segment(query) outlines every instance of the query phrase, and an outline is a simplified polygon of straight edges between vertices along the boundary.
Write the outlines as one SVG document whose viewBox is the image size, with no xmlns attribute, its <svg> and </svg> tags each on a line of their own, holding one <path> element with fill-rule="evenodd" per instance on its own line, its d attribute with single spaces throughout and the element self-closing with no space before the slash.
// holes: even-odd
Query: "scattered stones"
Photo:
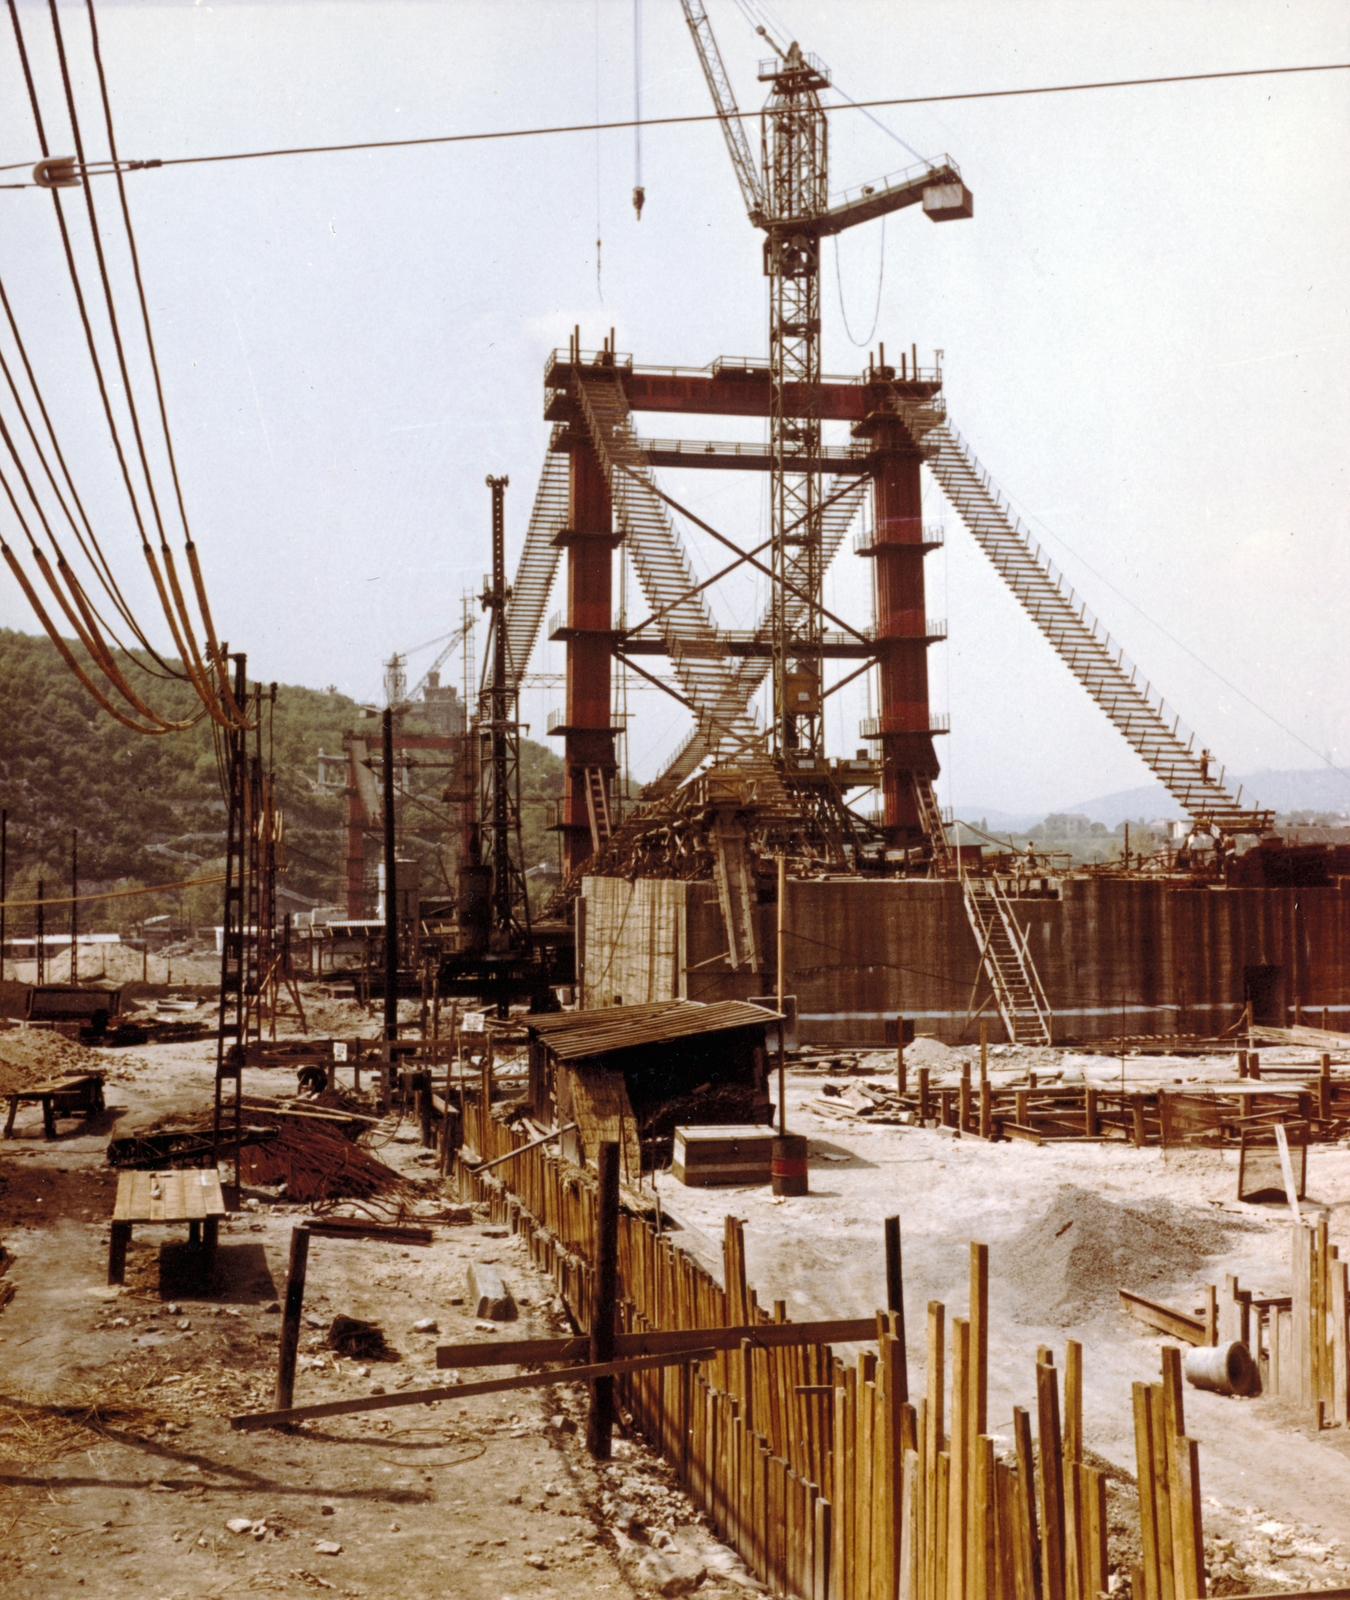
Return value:
<svg viewBox="0 0 1350 1600">
<path fill-rule="evenodd" d="M 437 1320 L 429 1317 L 420 1319 L 412 1324 L 411 1331 L 424 1334 L 434 1334 L 440 1332 Z"/>
<path fill-rule="evenodd" d="M 331 1556 L 342 1554 L 342 1546 L 339 1542 L 325 1540 L 316 1542 L 313 1547 L 316 1553 Z"/>
<path fill-rule="evenodd" d="M 237 1517 L 228 1520 L 224 1526 L 230 1533 L 238 1535 L 252 1531 L 254 1524 L 252 1519 L 241 1517 Z"/>
</svg>

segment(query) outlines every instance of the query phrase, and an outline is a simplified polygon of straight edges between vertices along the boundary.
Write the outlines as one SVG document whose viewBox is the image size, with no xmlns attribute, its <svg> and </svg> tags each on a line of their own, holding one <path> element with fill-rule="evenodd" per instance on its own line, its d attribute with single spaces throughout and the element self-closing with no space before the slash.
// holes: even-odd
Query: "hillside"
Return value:
<svg viewBox="0 0 1350 1600">
<path fill-rule="evenodd" d="M 48 898 L 69 893 L 71 829 L 78 829 L 81 888 L 84 893 L 192 878 L 216 867 L 223 852 L 225 815 L 211 726 L 204 718 L 185 732 L 153 737 L 131 734 L 98 709 L 46 639 L 0 629 L 0 802 L 9 816 L 9 901 L 31 900 L 42 878 Z M 318 752 L 341 753 L 343 731 L 357 726 L 362 708 L 343 694 L 283 684 L 262 735 L 262 756 L 274 761 L 279 802 L 286 814 L 287 886 L 324 904 L 341 903 L 340 878 L 346 849 L 344 796 L 318 785 Z M 170 911 L 190 924 L 219 920 L 219 890 L 213 887 L 190 892 L 103 902 L 82 913 L 81 926 L 130 929 L 146 915 Z M 437 804 L 420 810 L 406 842 L 423 861 L 423 881 L 431 892 L 443 887 L 450 854 L 449 808 Z M 522 763 L 525 792 L 541 797 L 559 792 L 562 765 L 550 750 L 526 740 Z M 557 858 L 552 836 L 543 832 L 543 805 L 526 805 L 526 862 Z M 191 716 L 198 707 L 191 689 L 177 682 L 156 682 L 154 701 L 170 715 Z M 435 802 L 446 775 L 428 770 L 413 784 Z M 10 914 L 10 936 L 28 933 L 33 912 L 19 909 Z M 65 927 L 68 910 L 53 911 L 49 926 Z"/>
</svg>

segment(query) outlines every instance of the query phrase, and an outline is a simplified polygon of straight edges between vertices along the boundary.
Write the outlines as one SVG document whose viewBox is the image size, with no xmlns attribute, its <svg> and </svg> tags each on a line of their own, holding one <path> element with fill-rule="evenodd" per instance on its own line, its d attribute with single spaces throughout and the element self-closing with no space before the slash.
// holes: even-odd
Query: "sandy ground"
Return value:
<svg viewBox="0 0 1350 1600">
<path fill-rule="evenodd" d="M 42 1140 L 40 1115 L 22 1112 L 14 1140 L 0 1144 L 0 1237 L 15 1256 L 6 1276 L 17 1292 L 0 1314 L 0 1593 L 39 1600 L 83 1594 L 141 1600 L 188 1600 L 256 1591 L 492 1600 L 634 1594 L 634 1565 L 681 1527 L 708 1573 L 699 1594 L 745 1594 L 725 1574 L 745 1579 L 736 1559 L 694 1526 L 693 1510 L 645 1450 L 620 1439 L 610 1467 L 594 1467 L 574 1431 L 585 1413 L 584 1390 L 550 1388 L 322 1421 L 293 1432 L 235 1433 L 227 1416 L 271 1405 L 290 1234 L 300 1210 L 245 1189 L 242 1209 L 222 1226 L 218 1276 L 209 1293 L 192 1282 L 182 1229 L 137 1229 L 123 1293 L 106 1288 L 108 1221 L 117 1180 L 103 1157 L 108 1140 L 209 1102 L 213 1045 L 193 1044 L 101 1053 L 112 1071 L 106 1115 L 89 1125 L 63 1121 L 55 1144 Z M 312 1243 L 296 1403 L 446 1383 L 434 1366 L 437 1342 L 550 1333 L 562 1327 L 549 1281 L 534 1273 L 517 1242 L 480 1219 L 438 1228 L 430 1249 L 323 1239 Z M 517 1322 L 482 1326 L 466 1303 L 465 1271 L 472 1260 L 497 1263 L 521 1305 Z M 333 1356 L 323 1334 L 337 1312 L 380 1323 L 399 1359 L 371 1364 Z M 404 1125 L 379 1153 L 410 1175 L 427 1175 L 425 1155 Z M 292 1073 L 247 1071 L 245 1093 L 294 1093 Z M 74 1404 L 76 1417 L 58 1422 L 34 1405 Z M 87 1419 L 91 1398 L 109 1408 L 100 1424 Z M 424 1209 L 444 1211 L 447 1195 L 426 1196 Z M 413 1323 L 430 1316 L 439 1332 L 413 1332 Z"/>
<path fill-rule="evenodd" d="M 219 1278 L 207 1293 L 186 1274 L 181 1230 L 138 1230 L 122 1294 L 105 1287 L 108 1220 L 116 1179 L 103 1158 L 107 1141 L 210 1102 L 211 1043 L 98 1053 L 110 1072 L 107 1113 L 89 1126 L 63 1121 L 58 1142 L 43 1141 L 37 1108 L 21 1111 L 15 1140 L 0 1144 L 0 1237 L 13 1253 L 14 1300 L 0 1312 L 0 1594 L 193 1600 L 249 1591 L 511 1600 L 648 1592 L 635 1563 L 672 1538 L 697 1540 L 705 1596 L 747 1592 L 733 1558 L 699 1531 L 689 1504 L 640 1445 L 620 1441 L 612 1467 L 595 1469 L 573 1431 L 585 1398 L 569 1389 L 531 1391 L 324 1421 L 290 1433 L 236 1434 L 226 1418 L 271 1403 L 288 1243 L 298 1209 L 253 1190 L 222 1231 Z M 766 1189 L 688 1190 L 664 1176 L 658 1188 L 681 1242 L 720 1273 L 720 1235 L 728 1211 L 745 1218 L 750 1277 L 763 1301 L 783 1296 L 795 1317 L 867 1314 L 883 1299 L 882 1217 L 898 1212 L 903 1222 L 911 1374 L 921 1372 L 925 1301 L 964 1313 L 969 1239 L 992 1246 L 991 1421 L 996 1428 L 1034 1397 L 1034 1346 L 1084 1340 L 1087 1444 L 1105 1460 L 1133 1469 L 1129 1383 L 1157 1376 L 1159 1342 L 1111 1309 L 1116 1282 L 1190 1308 L 1201 1285 L 1233 1271 L 1258 1292 L 1287 1288 L 1287 1224 L 1280 1208 L 1237 1205 L 1233 1156 L 1094 1146 L 987 1145 L 930 1130 L 870 1126 L 817 1112 L 821 1075 L 790 1076 L 790 1122 L 811 1137 L 811 1197 L 776 1203 Z M 297 1401 L 433 1385 L 436 1342 L 492 1336 L 463 1301 L 470 1261 L 496 1263 L 522 1303 L 512 1335 L 555 1331 L 560 1310 L 516 1243 L 480 1219 L 438 1227 L 431 1249 L 316 1240 L 312 1251 Z M 1238 1579 L 1226 1591 L 1345 1586 L 1350 1533 L 1350 1442 L 1344 1429 L 1316 1436 L 1280 1402 L 1227 1400 L 1187 1391 L 1187 1429 L 1201 1440 L 1207 1536 L 1230 1541 Z M 1330 1210 L 1332 1237 L 1350 1250 L 1350 1149 L 1313 1149 L 1308 1190 Z M 374 1365 L 333 1357 L 323 1333 L 337 1312 L 380 1323 L 399 1359 Z M 1151 1234 L 1128 1208 L 1160 1202 L 1196 1249 L 1149 1256 Z M 409 1128 L 383 1129 L 380 1155 L 413 1177 L 431 1170 Z M 1100 1262 L 1045 1243 L 1061 1215 L 1104 1245 Z M 1131 1060 L 1126 1074 L 1183 1077 L 1231 1068 Z M 247 1070 L 246 1093 L 291 1093 L 291 1073 Z M 360 1013 L 335 1005 L 327 1020 L 335 1033 L 355 1033 Z M 449 1197 L 428 1184 L 421 1207 L 443 1211 Z M 56 1401 L 77 1407 L 64 1421 L 32 1407 Z M 1099 1064 L 1045 1061 L 1042 1070 L 1098 1070 Z M 438 1333 L 412 1330 L 430 1316 Z"/>
<path fill-rule="evenodd" d="M 897 1213 L 902 1220 L 908 1351 L 912 1375 L 923 1370 L 926 1302 L 942 1300 L 950 1317 L 968 1311 L 969 1240 L 988 1243 L 991 1255 L 990 1424 L 1007 1436 L 1014 1404 L 1035 1409 L 1035 1349 L 1044 1342 L 1061 1354 L 1069 1337 L 1084 1343 L 1086 1443 L 1101 1456 L 1133 1473 L 1132 1381 L 1157 1381 L 1161 1340 L 1115 1310 L 1115 1289 L 1126 1287 L 1189 1311 L 1202 1306 L 1204 1286 L 1231 1272 L 1257 1293 L 1289 1292 L 1289 1224 L 1287 1207 L 1236 1202 L 1236 1152 L 1139 1150 L 1117 1145 L 990 1143 L 935 1130 L 844 1121 L 812 1108 L 827 1081 L 847 1092 L 850 1079 L 788 1074 L 790 1129 L 809 1135 L 811 1195 L 778 1201 L 765 1189 L 687 1189 L 665 1173 L 657 1183 L 664 1209 L 686 1227 L 680 1241 L 719 1271 L 722 1222 L 728 1212 L 744 1218 L 748 1273 L 762 1303 L 786 1297 L 791 1317 L 864 1315 L 885 1303 L 883 1217 Z M 1186 1390 L 1186 1431 L 1199 1440 L 1207 1533 L 1257 1546 L 1252 1565 L 1277 1569 L 1285 1543 L 1319 1552 L 1301 1564 L 1310 1583 L 1346 1582 L 1350 1563 L 1350 1429 L 1316 1432 L 1288 1404 L 1274 1399 L 1239 1400 Z M 1328 1209 L 1331 1240 L 1350 1254 L 1350 1148 L 1316 1146 L 1309 1152 L 1308 1191 L 1312 1207 Z M 1165 1215 L 1193 1228 L 1215 1252 L 1174 1255 L 1161 1276 L 1133 1208 L 1162 1203 Z M 1067 1263 L 1037 1235 L 1037 1220 L 1052 1212 L 1097 1230 L 1101 1257 Z M 1202 1062 L 1131 1058 L 1125 1068 L 1134 1083 L 1232 1075 L 1232 1060 Z M 1262 1535 L 1260 1524 L 1287 1530 Z"/>
</svg>

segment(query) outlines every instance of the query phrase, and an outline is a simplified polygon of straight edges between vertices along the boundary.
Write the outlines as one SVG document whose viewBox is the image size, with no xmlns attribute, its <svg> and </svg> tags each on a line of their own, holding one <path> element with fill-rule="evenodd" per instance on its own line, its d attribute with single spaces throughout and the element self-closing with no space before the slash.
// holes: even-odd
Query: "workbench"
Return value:
<svg viewBox="0 0 1350 1600">
<path fill-rule="evenodd" d="M 71 1074 L 7 1093 L 8 1111 L 3 1137 L 11 1139 L 18 1106 L 24 1102 L 40 1101 L 42 1106 L 44 1137 L 50 1141 L 56 1138 L 56 1117 L 81 1113 L 87 1117 L 104 1109 L 104 1080 L 102 1072 Z"/>
<path fill-rule="evenodd" d="M 203 1281 L 209 1281 L 214 1267 L 220 1217 L 227 1214 L 217 1168 L 153 1172 L 128 1171 L 120 1174 L 112 1220 L 107 1282 L 118 1285 L 124 1281 L 127 1250 L 135 1223 L 171 1224 L 186 1222 L 189 1228 L 189 1243 L 202 1251 Z"/>
</svg>

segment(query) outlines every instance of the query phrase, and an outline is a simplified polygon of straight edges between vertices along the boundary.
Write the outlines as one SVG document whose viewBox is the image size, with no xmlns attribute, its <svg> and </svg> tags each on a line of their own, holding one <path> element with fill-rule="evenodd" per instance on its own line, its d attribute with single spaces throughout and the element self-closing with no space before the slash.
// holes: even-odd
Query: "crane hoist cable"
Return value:
<svg viewBox="0 0 1350 1600">
<path fill-rule="evenodd" d="M 634 68 L 634 184 L 632 200 L 637 220 L 640 221 L 645 201 L 645 189 L 643 185 L 641 134 L 642 125 L 641 104 L 642 78 L 642 0 L 633 0 Z"/>
<path fill-rule="evenodd" d="M 873 322 L 869 331 L 862 339 L 855 338 L 851 331 L 843 294 L 839 252 L 839 235 L 835 235 L 833 239 L 837 294 L 844 330 L 851 343 L 858 348 L 867 348 L 875 334 L 879 320 L 885 271 L 886 215 L 880 217 L 880 246 L 877 289 L 874 309 Z"/>
</svg>

